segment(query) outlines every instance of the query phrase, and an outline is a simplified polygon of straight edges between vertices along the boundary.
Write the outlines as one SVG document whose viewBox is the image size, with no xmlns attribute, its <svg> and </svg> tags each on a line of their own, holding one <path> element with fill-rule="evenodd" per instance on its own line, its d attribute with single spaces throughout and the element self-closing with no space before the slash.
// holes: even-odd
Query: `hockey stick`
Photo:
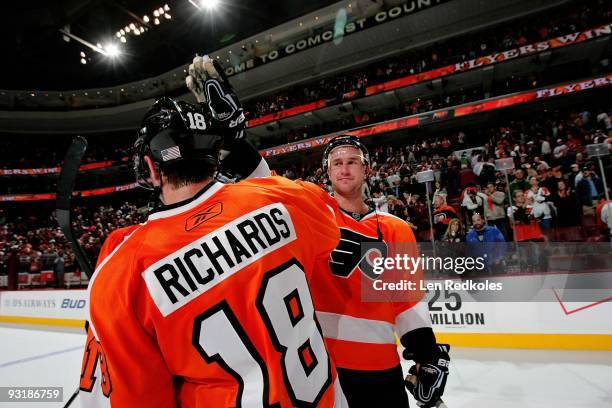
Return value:
<svg viewBox="0 0 612 408">
<path fill-rule="evenodd" d="M 71 223 L 71 200 L 77 175 L 81 161 L 87 148 L 87 142 L 85 138 L 77 135 L 73 140 L 65 156 L 58 181 L 58 189 L 56 199 L 56 215 L 59 226 L 69 243 L 83 272 L 91 279 L 93 272 L 92 266 L 83 249 L 79 244 L 75 236 Z"/>
<path fill-rule="evenodd" d="M 87 142 L 85 138 L 77 135 L 73 140 L 65 155 L 58 181 L 58 189 L 56 199 L 56 215 L 59 226 L 69 243 L 83 272 L 91 279 L 93 273 L 93 269 L 83 249 L 78 242 L 75 237 L 71 222 L 71 201 L 75 182 L 80 165 L 87 148 Z M 63 407 L 66 408 L 73 402 L 80 390 L 78 387 Z"/>
</svg>

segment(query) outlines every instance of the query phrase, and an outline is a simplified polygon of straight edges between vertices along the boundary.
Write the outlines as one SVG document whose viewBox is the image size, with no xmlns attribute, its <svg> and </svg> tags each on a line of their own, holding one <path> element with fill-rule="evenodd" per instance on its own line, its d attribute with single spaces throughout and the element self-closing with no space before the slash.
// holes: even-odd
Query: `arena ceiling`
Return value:
<svg viewBox="0 0 612 408">
<path fill-rule="evenodd" d="M 210 52 L 335 2 L 334 0 L 294 0 L 272 1 L 250 0 L 218 0 L 219 5 L 214 10 L 198 9 L 192 3 L 200 4 L 200 0 L 33 0 L 3 4 L 0 44 L 6 62 L 0 81 L 0 89 L 47 90 L 79 89 L 114 85 L 157 75 L 187 62 L 196 53 Z M 103 49 L 113 40 L 120 48 L 121 54 L 113 58 L 95 51 L 72 38 L 68 43 L 60 30 L 64 30 L 96 47 L 99 42 Z M 126 34 L 126 43 L 120 43 L 117 32 L 131 23 L 146 30 L 140 35 Z M 171 18 L 159 15 L 160 24 L 154 24 L 153 11 L 165 6 Z M 83 65 L 81 52 L 85 53 Z"/>
</svg>

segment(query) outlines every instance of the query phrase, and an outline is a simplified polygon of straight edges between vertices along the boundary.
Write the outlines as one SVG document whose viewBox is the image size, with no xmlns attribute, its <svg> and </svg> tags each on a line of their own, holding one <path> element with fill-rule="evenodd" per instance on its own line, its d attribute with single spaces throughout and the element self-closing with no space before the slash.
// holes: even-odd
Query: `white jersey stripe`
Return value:
<svg viewBox="0 0 612 408">
<path fill-rule="evenodd" d="M 431 327 L 431 321 L 428 309 L 427 303 L 423 302 L 419 302 L 411 308 L 403 312 L 396 316 L 395 326 L 399 337 L 412 330 L 423 327 Z"/>
<path fill-rule="evenodd" d="M 371 320 L 333 313 L 317 311 L 316 313 L 324 334 L 325 338 L 375 344 L 396 344 L 393 325 L 387 322 L 376 320 Z"/>
</svg>

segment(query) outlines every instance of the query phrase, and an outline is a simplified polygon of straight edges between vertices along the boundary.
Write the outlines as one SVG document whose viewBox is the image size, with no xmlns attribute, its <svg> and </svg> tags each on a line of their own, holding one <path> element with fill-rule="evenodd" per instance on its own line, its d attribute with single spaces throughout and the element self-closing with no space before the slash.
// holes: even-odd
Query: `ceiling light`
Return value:
<svg viewBox="0 0 612 408">
<path fill-rule="evenodd" d="M 107 55 L 111 57 L 115 57 L 119 55 L 120 53 L 119 47 L 116 44 L 110 43 L 106 45 L 104 49 L 106 51 Z"/>
<path fill-rule="evenodd" d="M 140 27 L 140 33 L 144 33 L 145 32 L 145 28 L 144 27 Z"/>
<path fill-rule="evenodd" d="M 121 37 L 121 33 L 119 32 L 117 32 L 116 35 L 116 37 L 119 37 L 117 38 Z"/>
<path fill-rule="evenodd" d="M 87 62 L 85 58 L 81 58 L 80 61 L 81 64 L 85 65 Z"/>
<path fill-rule="evenodd" d="M 200 0 L 200 4 L 206 9 L 210 11 L 215 9 L 219 4 L 219 0 Z"/>
<path fill-rule="evenodd" d="M 135 28 L 136 28 L 134 23 L 131 23 L 130 22 L 129 27 L 131 30 L 135 30 Z"/>
<path fill-rule="evenodd" d="M 159 14 L 164 14 L 164 12 L 165 12 L 163 8 L 160 7 L 158 10 Z"/>
<path fill-rule="evenodd" d="M 81 51 L 80 53 L 80 57 L 83 58 L 87 57 L 86 56 L 85 52 Z"/>
<path fill-rule="evenodd" d="M 122 36 L 120 39 L 120 40 L 122 43 L 126 43 L 126 38 Z"/>
<path fill-rule="evenodd" d="M 161 24 L 160 23 L 159 19 L 157 18 L 154 19 L 154 24 L 157 25 Z"/>
<path fill-rule="evenodd" d="M 165 13 L 164 16 L 166 19 L 171 19 L 171 15 L 169 13 Z"/>
<path fill-rule="evenodd" d="M 158 10 L 154 10 L 153 13 L 153 14 L 155 17 L 159 17 L 159 12 Z"/>
<path fill-rule="evenodd" d="M 170 10 L 170 6 L 169 8 L 168 4 L 165 4 L 163 8 L 164 8 L 165 11 L 169 11 Z"/>
<path fill-rule="evenodd" d="M 143 21 L 146 23 L 148 23 L 150 20 L 148 16 L 146 14 L 143 18 Z"/>
<path fill-rule="evenodd" d="M 138 29 L 134 31 L 134 34 L 138 36 L 140 35 L 140 29 L 139 31 Z"/>
<path fill-rule="evenodd" d="M 125 32 L 129 33 L 130 32 L 130 28 L 131 27 L 127 26 L 124 28 Z"/>
<path fill-rule="evenodd" d="M 119 31 L 122 37 L 123 36 L 125 35 L 125 31 L 122 29 Z"/>
</svg>

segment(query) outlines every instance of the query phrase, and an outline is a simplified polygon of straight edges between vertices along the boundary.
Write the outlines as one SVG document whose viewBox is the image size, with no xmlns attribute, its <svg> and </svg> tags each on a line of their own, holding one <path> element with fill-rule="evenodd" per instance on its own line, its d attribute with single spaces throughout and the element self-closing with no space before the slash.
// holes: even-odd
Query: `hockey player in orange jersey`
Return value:
<svg viewBox="0 0 612 408">
<path fill-rule="evenodd" d="M 432 329 L 427 305 L 423 302 L 365 302 L 361 297 L 361 280 L 368 279 L 360 268 L 361 245 L 370 242 L 398 243 L 410 251 L 416 251 L 416 240 L 407 222 L 387 213 L 377 213 L 364 202 L 362 193 L 369 162 L 368 151 L 356 136 L 342 135 L 331 140 L 324 152 L 323 167 L 327 172 L 333 191 L 332 199 L 321 188 L 317 191 L 330 199 L 341 234 L 340 244 L 332 253 L 329 263 L 322 259 L 310 283 L 317 312 L 330 354 L 336 365 L 344 392 L 351 407 L 408 407 L 408 402 L 394 334 L 398 336 L 405 349 L 405 356 L 418 363 L 410 370 L 416 374 L 417 384 L 406 384 L 417 400 L 425 406 L 433 406 L 442 395 L 448 373 L 449 357 L 445 348 L 438 346 Z"/>
<path fill-rule="evenodd" d="M 219 149 L 241 141 L 244 116 L 232 95 L 225 91 L 223 83 L 212 77 L 200 85 L 206 88 L 207 98 L 200 107 L 163 98 L 147 113 L 136 145 L 135 168 L 139 182 L 159 194 L 161 203 L 143 224 L 114 232 L 104 246 L 88 288 L 90 316 L 79 391 L 71 406 L 156 407 L 320 407 L 347 406 L 332 362 L 327 353 L 307 283 L 319 259 L 327 259 L 340 238 L 332 212 L 316 195 L 296 183 L 280 177 L 269 177 L 225 185 L 213 180 Z M 265 164 L 255 162 L 249 173 L 270 173 Z"/>
</svg>

